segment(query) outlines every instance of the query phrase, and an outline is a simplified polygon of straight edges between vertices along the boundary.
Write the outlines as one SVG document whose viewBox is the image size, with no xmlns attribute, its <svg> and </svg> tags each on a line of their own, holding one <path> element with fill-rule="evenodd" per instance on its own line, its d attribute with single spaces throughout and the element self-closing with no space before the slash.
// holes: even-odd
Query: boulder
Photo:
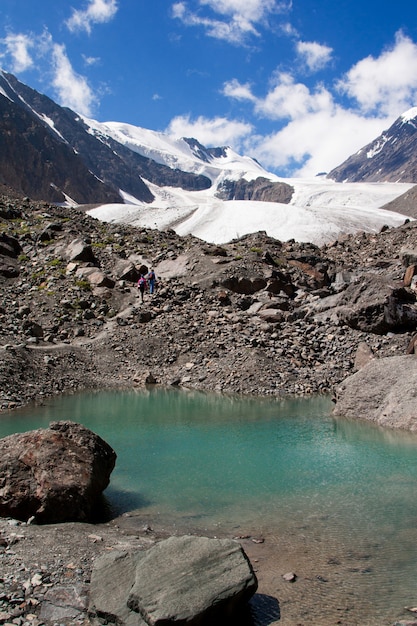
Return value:
<svg viewBox="0 0 417 626">
<path fill-rule="evenodd" d="M 275 324 L 276 323 L 280 323 L 286 318 L 283 312 L 277 309 L 271 308 L 264 308 L 258 312 L 259 317 L 264 321 Z"/>
<path fill-rule="evenodd" d="M 51 422 L 49 428 L 11 435 L 0 440 L 0 516 L 11 517 L 25 521 L 33 517 L 37 523 L 55 523 L 69 521 L 94 521 L 97 515 L 103 490 L 108 486 L 111 473 L 115 465 L 116 455 L 112 448 L 96 434 L 80 424 L 67 421 Z"/>
<path fill-rule="evenodd" d="M 251 295 L 263 289 L 267 286 L 267 282 L 265 278 L 259 276 L 255 277 L 239 276 L 231 276 L 224 279 L 221 284 L 224 287 L 235 293 L 247 295 Z"/>
<path fill-rule="evenodd" d="M 87 243 L 81 239 L 75 239 L 69 244 L 64 253 L 65 257 L 68 261 L 78 261 L 90 263 L 97 265 L 97 261 L 92 250 L 91 245 Z"/>
<path fill-rule="evenodd" d="M 415 304 L 416 297 L 414 293 L 386 278 L 378 275 L 363 275 L 354 283 L 350 284 L 339 296 L 337 314 L 340 321 L 355 329 L 365 332 L 379 334 L 397 330 L 414 329 L 417 323 L 417 308 Z"/>
<path fill-rule="evenodd" d="M 186 624 L 190 626 L 230 623 L 246 609 L 249 600 L 257 589 L 257 580 L 247 556 L 238 542 L 227 539 L 211 539 L 204 537 L 184 536 L 170 538 L 159 543 L 144 552 L 137 551 L 133 553 L 116 551 L 96 559 L 92 574 L 90 592 L 90 615 L 109 618 L 119 624 L 134 625 L 166 626 L 177 624 Z"/>
<path fill-rule="evenodd" d="M 83 267 L 78 269 L 76 274 L 77 278 L 87 280 L 92 288 L 98 288 L 96 287 L 104 288 L 113 289 L 115 285 L 115 281 L 102 271 L 94 267 Z"/>
<path fill-rule="evenodd" d="M 136 284 L 140 276 L 140 272 L 139 271 L 131 260 L 119 259 L 115 265 L 114 272 L 118 280 L 122 280 L 134 283 Z"/>
<path fill-rule="evenodd" d="M 384 427 L 406 429 L 412 431 L 417 431 L 417 405 L 415 399 L 415 395 L 417 387 L 417 359 L 413 354 L 382 358 L 374 358 L 356 373 L 348 377 L 335 389 L 335 406 L 333 411 L 334 415 L 350 418 L 358 418 L 368 420 Z"/>
</svg>

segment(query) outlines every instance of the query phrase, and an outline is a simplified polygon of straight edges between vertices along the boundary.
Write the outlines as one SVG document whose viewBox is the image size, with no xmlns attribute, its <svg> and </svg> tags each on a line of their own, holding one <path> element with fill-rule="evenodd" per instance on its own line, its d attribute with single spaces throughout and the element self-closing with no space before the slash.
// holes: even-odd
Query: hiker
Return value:
<svg viewBox="0 0 417 626">
<path fill-rule="evenodd" d="M 149 282 L 149 293 L 151 294 L 155 293 L 154 292 L 156 281 L 156 277 L 155 273 L 153 269 L 151 269 L 147 276 L 147 278 Z"/>
<path fill-rule="evenodd" d="M 144 300 L 144 293 L 146 286 L 146 280 L 144 276 L 142 275 L 141 275 L 138 281 L 137 285 L 140 293 L 141 300 L 142 304 Z"/>
</svg>

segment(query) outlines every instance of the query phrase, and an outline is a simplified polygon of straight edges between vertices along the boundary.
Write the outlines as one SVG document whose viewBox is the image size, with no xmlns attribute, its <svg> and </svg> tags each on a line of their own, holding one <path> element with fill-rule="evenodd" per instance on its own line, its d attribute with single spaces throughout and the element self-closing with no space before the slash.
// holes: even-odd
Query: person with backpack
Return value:
<svg viewBox="0 0 417 626">
<path fill-rule="evenodd" d="M 151 269 L 147 276 L 147 278 L 149 282 L 149 293 L 151 294 L 155 293 L 154 292 L 156 281 L 156 277 L 155 273 L 153 269 Z"/>
<path fill-rule="evenodd" d="M 141 301 L 143 304 L 144 300 L 144 294 L 146 286 L 146 280 L 144 276 L 142 274 L 139 278 L 137 285 L 138 288 L 140 293 Z"/>
</svg>

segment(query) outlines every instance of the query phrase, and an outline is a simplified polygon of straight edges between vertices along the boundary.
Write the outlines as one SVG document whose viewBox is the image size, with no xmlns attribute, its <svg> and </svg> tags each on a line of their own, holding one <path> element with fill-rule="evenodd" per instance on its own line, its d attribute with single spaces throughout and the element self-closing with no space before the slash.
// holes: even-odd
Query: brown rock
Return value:
<svg viewBox="0 0 417 626">
<path fill-rule="evenodd" d="M 22 520 L 27 520 L 33 516 L 38 523 L 53 523 L 67 521 L 86 521 L 93 520 L 97 514 L 101 494 L 109 483 L 110 474 L 115 465 L 116 455 L 110 446 L 96 434 L 79 424 L 67 421 L 51 423 L 49 428 L 11 435 L 0 440 L 0 516 L 11 517 Z"/>
</svg>

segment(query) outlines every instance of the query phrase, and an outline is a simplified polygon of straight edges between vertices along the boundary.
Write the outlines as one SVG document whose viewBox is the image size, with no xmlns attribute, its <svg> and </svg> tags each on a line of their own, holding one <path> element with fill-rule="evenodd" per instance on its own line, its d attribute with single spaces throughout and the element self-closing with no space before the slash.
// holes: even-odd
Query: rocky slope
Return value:
<svg viewBox="0 0 417 626">
<path fill-rule="evenodd" d="M 59 393 L 95 388 L 143 386 L 147 381 L 217 391 L 272 395 L 332 392 L 335 385 L 373 356 L 404 355 L 415 332 L 417 316 L 414 287 L 417 258 L 417 223 L 411 222 L 397 229 L 385 229 L 377 235 L 359 233 L 324 247 L 273 240 L 261 232 L 218 247 L 192 237 L 181 238 L 171 231 L 163 232 L 104 224 L 75 209 L 70 210 L 12 195 L 8 190 L 0 188 L 0 406 L 3 411 Z M 152 530 L 147 520 L 128 515 L 103 525 L 65 524 L 54 526 L 34 526 L 0 518 L 0 550 L 2 566 L 0 581 L 0 622 L 25 626 L 86 625 L 91 572 L 94 559 L 112 550 L 147 549 L 172 531 L 161 528 Z M 297 552 L 286 536 L 259 538 L 255 529 L 248 529 L 238 538 L 256 567 L 260 583 L 258 602 L 266 598 L 279 600 L 287 624 L 322 623 L 321 582 L 341 590 L 340 606 L 344 606 L 346 581 L 363 567 L 363 555 L 349 555 L 346 568 L 335 574 L 330 556 L 323 550 L 323 563 L 312 560 L 304 542 Z M 140 272 L 154 266 L 158 277 L 157 291 L 141 303 L 135 283 Z M 307 583 L 298 589 L 281 576 L 295 564 Z M 270 623 L 278 618 L 264 606 L 253 606 L 257 623 Z"/>
<path fill-rule="evenodd" d="M 148 382 L 217 391 L 267 395 L 328 393 L 353 370 L 359 345 L 378 355 L 404 354 L 416 324 L 415 295 L 412 287 L 402 288 L 405 268 L 413 262 L 403 251 L 415 249 L 417 226 L 411 222 L 398 229 L 387 229 L 378 235 L 358 234 L 321 248 L 291 241 L 283 243 L 257 232 L 219 248 L 192 237 L 181 238 L 172 231 L 164 232 L 104 224 L 75 209 L 67 209 L 3 194 L 0 199 L 0 406 L 3 411 L 31 401 L 41 402 L 45 396 L 84 389 L 140 386 Z M 140 273 L 154 267 L 159 281 L 156 293 L 141 303 L 135 283 Z"/>
</svg>

